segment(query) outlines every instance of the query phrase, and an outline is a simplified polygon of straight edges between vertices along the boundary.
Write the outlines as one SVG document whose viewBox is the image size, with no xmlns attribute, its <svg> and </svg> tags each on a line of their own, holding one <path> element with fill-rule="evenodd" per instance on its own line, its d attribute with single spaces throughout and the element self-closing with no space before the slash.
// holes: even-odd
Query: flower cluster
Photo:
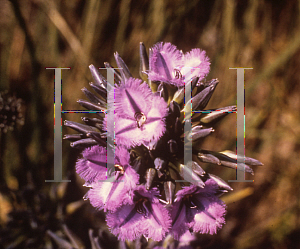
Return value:
<svg viewBox="0 0 300 249">
<path fill-rule="evenodd" d="M 128 68 L 118 53 L 114 54 L 119 71 L 115 70 L 115 83 L 109 82 L 91 65 L 90 69 L 95 82 L 90 84 L 97 95 L 83 87 L 83 91 L 90 101 L 78 100 L 79 104 L 90 110 L 105 110 L 95 118 L 82 118 L 85 124 L 65 120 L 65 125 L 75 129 L 80 134 L 67 134 L 64 139 L 72 140 L 71 147 L 83 149 L 82 156 L 77 162 L 76 171 L 86 182 L 85 186 L 90 188 L 85 196 L 96 209 L 107 211 L 106 220 L 111 232 L 122 240 L 134 240 L 142 236 L 159 241 L 170 235 L 178 240 L 188 233 L 193 232 L 215 234 L 225 223 L 226 206 L 218 197 L 232 189 L 226 182 L 214 175 L 205 172 L 201 167 L 200 163 L 210 163 L 254 173 L 249 166 L 262 165 L 258 160 L 246 157 L 244 163 L 237 163 L 237 156 L 230 151 L 217 152 L 200 149 L 201 141 L 215 130 L 211 127 L 228 114 L 236 110 L 235 105 L 203 112 L 218 83 L 217 79 L 204 81 L 210 69 L 210 63 L 205 51 L 194 49 L 185 54 L 170 43 L 158 43 L 151 48 L 148 57 L 145 46 L 140 43 L 140 79 L 133 78 Z M 192 110 L 187 110 L 185 103 L 185 89 L 188 85 L 192 91 Z M 192 127 L 189 132 L 185 132 L 186 113 L 192 113 Z M 185 148 L 191 148 L 192 159 L 184 165 Z M 113 167 L 108 167 L 109 150 L 114 152 Z M 106 68 L 112 68 L 109 63 L 105 63 Z"/>
<path fill-rule="evenodd" d="M 17 124 L 22 125 L 24 124 L 24 119 L 22 113 L 21 107 L 22 105 L 22 101 L 21 99 L 17 99 L 14 95 L 11 95 L 7 92 L 0 92 L 0 132 L 6 133 L 9 130 L 13 130 L 15 125 Z"/>
</svg>

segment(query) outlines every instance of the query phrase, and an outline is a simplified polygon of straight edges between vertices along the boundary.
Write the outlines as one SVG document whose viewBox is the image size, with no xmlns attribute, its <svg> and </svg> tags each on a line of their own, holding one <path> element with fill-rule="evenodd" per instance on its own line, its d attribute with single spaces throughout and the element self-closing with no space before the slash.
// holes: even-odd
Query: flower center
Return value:
<svg viewBox="0 0 300 249">
<path fill-rule="evenodd" d="M 114 168 L 107 169 L 109 170 L 108 171 L 108 173 L 107 171 L 108 176 L 113 176 L 115 175 L 117 180 L 119 178 L 119 176 L 124 175 L 125 171 L 124 167 L 122 165 L 116 164 L 115 163 Z M 114 171 L 112 170 L 114 169 Z M 114 174 L 112 173 L 116 173 Z"/>
<path fill-rule="evenodd" d="M 145 122 L 146 122 L 147 118 L 143 112 L 136 112 L 134 116 L 134 117 L 136 120 L 138 128 L 141 128 Z"/>
<path fill-rule="evenodd" d="M 144 197 L 142 197 L 138 199 L 135 206 L 136 212 L 140 214 L 144 214 L 145 217 L 148 217 L 149 213 L 149 206 L 148 208 L 149 204 L 150 204 L 148 199 Z"/>
<path fill-rule="evenodd" d="M 175 79 L 181 79 L 182 78 L 182 74 L 181 74 L 180 70 L 175 68 L 174 70 L 175 72 Z"/>
<path fill-rule="evenodd" d="M 115 171 L 120 171 L 122 175 L 123 173 L 124 175 L 124 167 L 122 165 L 116 164 L 113 166 L 115 167 Z"/>
<path fill-rule="evenodd" d="M 184 200 L 183 200 L 187 207 L 192 208 L 197 208 L 199 204 L 198 202 L 197 204 L 197 202 L 192 194 L 189 194 L 184 196 Z"/>
</svg>

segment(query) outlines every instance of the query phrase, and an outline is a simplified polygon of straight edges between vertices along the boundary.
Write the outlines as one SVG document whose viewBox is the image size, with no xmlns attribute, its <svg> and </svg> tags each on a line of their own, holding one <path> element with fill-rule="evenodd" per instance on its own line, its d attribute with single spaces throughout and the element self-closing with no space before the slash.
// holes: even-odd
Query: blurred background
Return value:
<svg viewBox="0 0 300 249">
<path fill-rule="evenodd" d="M 108 233 L 103 212 L 98 212 L 81 198 L 87 190 L 76 176 L 74 165 L 81 151 L 70 148 L 68 141 L 63 140 L 63 179 L 70 179 L 71 183 L 44 183 L 54 177 L 54 128 L 53 124 L 54 70 L 46 70 L 45 67 L 70 67 L 70 70 L 62 70 L 62 110 L 83 110 L 75 101 L 80 98 L 85 98 L 80 89 L 87 86 L 92 79 L 88 67 L 91 63 L 100 68 L 106 60 L 116 67 L 113 54 L 117 50 L 135 77 L 139 77 L 139 42 L 143 42 L 148 49 L 158 41 L 171 42 L 185 52 L 195 48 L 205 49 L 211 60 L 211 71 L 207 79 L 218 78 L 220 82 L 207 108 L 216 108 L 236 104 L 236 70 L 229 70 L 230 67 L 252 67 L 254 70 L 245 70 L 245 122 L 246 132 L 245 147 L 246 155 L 260 160 L 265 166 L 254 167 L 255 176 L 247 175 L 245 179 L 253 179 L 254 183 L 231 183 L 234 191 L 223 198 L 228 206 L 225 226 L 215 235 L 198 235 L 193 248 L 300 248 L 300 170 L 299 163 L 300 139 L 300 0 L 285 1 L 242 1 L 156 0 L 150 1 L 128 0 L 73 0 L 69 1 L 49 0 L 8 1 L 0 0 L 0 91 L 5 91 L 0 99 L 0 104 L 7 103 L 15 113 L 16 119 L 0 127 L 0 248 L 56 248 L 60 246 L 66 248 L 78 247 L 92 248 L 90 240 L 97 236 L 100 241 L 101 248 L 118 248 L 118 240 Z M 231 114 L 216 127 L 216 131 L 205 140 L 203 149 L 219 151 L 227 149 L 235 151 L 236 137 L 236 114 Z M 220 176 L 226 181 L 235 179 L 235 171 L 218 166 L 206 165 L 205 170 Z M 81 114 L 62 114 L 62 119 L 80 122 Z M 133 245 L 122 245 L 144 249 L 142 241 Z M 70 129 L 63 127 L 62 134 L 71 133 Z"/>
</svg>

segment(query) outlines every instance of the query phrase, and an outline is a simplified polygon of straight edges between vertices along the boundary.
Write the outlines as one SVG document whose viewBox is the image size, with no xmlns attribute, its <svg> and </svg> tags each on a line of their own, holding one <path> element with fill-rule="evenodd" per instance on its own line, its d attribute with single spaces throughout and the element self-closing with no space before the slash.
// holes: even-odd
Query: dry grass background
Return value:
<svg viewBox="0 0 300 249">
<path fill-rule="evenodd" d="M 60 229 L 59 222 L 64 223 L 88 246 L 88 228 L 98 228 L 103 225 L 103 216 L 94 212 L 87 203 L 82 204 L 81 198 L 84 192 L 74 174 L 75 161 L 80 152 L 69 148 L 69 143 L 63 140 L 63 156 L 64 178 L 73 180 L 70 184 L 57 184 L 45 183 L 44 179 L 53 179 L 53 112 L 54 72 L 44 67 L 72 67 L 62 72 L 63 109 L 79 109 L 76 99 L 84 97 L 80 90 L 92 79 L 87 68 L 90 63 L 100 68 L 106 60 L 114 65 L 113 52 L 118 51 L 134 75 L 138 77 L 139 56 L 138 52 L 139 42 L 143 41 L 148 48 L 158 41 L 172 42 L 185 52 L 196 47 L 204 49 L 211 60 L 211 71 L 208 78 L 219 78 L 220 82 L 208 107 L 213 108 L 235 104 L 236 94 L 236 72 L 228 67 L 254 67 L 245 73 L 246 115 L 246 155 L 260 160 L 265 165 L 254 169 L 255 175 L 247 178 L 254 179 L 254 183 L 234 183 L 234 194 L 224 197 L 228 204 L 227 223 L 216 236 L 199 236 L 199 246 L 205 248 L 300 248 L 300 182 L 299 152 L 300 145 L 300 0 L 287 1 L 239 1 L 157 0 L 149 1 L 127 0 L 74 0 L 70 1 L 48 0 L 11 1 L 0 0 L 0 90 L 8 90 L 24 100 L 25 125 L 5 134 L 1 134 L 1 167 L 4 174 L 0 198 L 0 219 L 1 241 L 3 248 L 38 248 L 28 246 L 28 239 L 37 240 L 43 248 L 52 244 L 45 232 L 48 228 L 55 232 Z M 235 149 L 236 118 L 233 113 L 219 125 L 217 131 L 205 141 L 204 148 L 216 150 Z M 37 227 L 26 230 L 26 222 L 20 217 L 15 228 L 9 212 L 25 212 L 29 210 L 32 218 L 39 212 L 36 219 Z M 234 179 L 236 172 L 210 165 L 205 168 L 222 176 L 225 180 Z M 51 205 L 39 209 L 42 198 L 22 199 L 29 190 L 29 196 L 50 196 Z M 65 114 L 62 118 L 79 122 L 81 114 Z M 51 222 L 44 215 L 51 213 L 59 223 Z M 63 133 L 71 132 L 63 127 Z"/>
</svg>

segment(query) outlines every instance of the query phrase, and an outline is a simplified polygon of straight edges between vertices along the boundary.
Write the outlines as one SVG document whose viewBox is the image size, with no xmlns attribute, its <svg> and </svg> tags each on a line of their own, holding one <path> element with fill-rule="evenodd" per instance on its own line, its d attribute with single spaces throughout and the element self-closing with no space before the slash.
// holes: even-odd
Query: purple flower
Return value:
<svg viewBox="0 0 300 249">
<path fill-rule="evenodd" d="M 116 147 L 115 152 L 115 176 L 113 176 L 106 181 L 106 149 L 99 146 L 94 146 L 84 150 L 83 153 L 84 158 L 79 160 L 76 165 L 76 171 L 82 178 L 88 182 L 86 185 L 92 188 L 85 195 L 85 199 L 89 199 L 91 204 L 99 210 L 104 209 L 104 211 L 110 210 L 114 211 L 123 204 L 132 202 L 131 197 L 131 192 L 136 186 L 138 184 L 139 178 L 138 174 L 133 170 L 129 164 L 130 155 L 128 151 L 121 147 Z"/>
<path fill-rule="evenodd" d="M 155 81 L 161 81 L 172 84 L 178 87 L 184 86 L 185 82 L 189 82 L 192 78 L 197 77 L 201 80 L 206 77 L 209 72 L 210 68 L 210 63 L 205 51 L 198 49 L 193 49 L 189 52 L 185 54 L 178 50 L 175 46 L 170 43 L 163 43 L 161 42 L 154 45 L 155 46 L 151 49 L 150 58 L 150 71 L 148 75 L 149 79 Z"/>
<path fill-rule="evenodd" d="M 167 104 L 161 97 L 153 95 L 147 84 L 138 79 L 130 78 L 125 82 L 121 82 L 120 86 L 115 87 L 114 98 L 115 111 L 114 120 L 107 120 L 104 124 L 107 123 L 107 127 L 115 126 L 115 137 L 117 145 L 122 145 L 128 147 L 139 145 L 145 142 L 146 143 L 152 141 L 156 142 L 161 137 L 165 131 L 165 117 L 167 114 Z M 113 95 L 113 92 L 109 93 Z"/>
<path fill-rule="evenodd" d="M 209 180 L 205 182 L 205 188 L 200 188 L 194 185 L 188 186 L 190 187 L 185 187 L 181 190 L 177 192 L 176 198 L 173 206 L 171 214 L 173 222 L 172 227 L 172 232 L 175 239 L 178 239 L 181 235 L 185 233 L 187 229 L 191 228 L 194 232 L 214 234 L 217 232 L 217 229 L 221 228 L 225 221 L 224 216 L 226 212 L 225 205 L 222 201 L 215 196 L 218 186 L 213 180 Z"/>
<path fill-rule="evenodd" d="M 183 65 L 183 55 L 182 51 L 179 51 L 176 46 L 170 43 L 166 43 L 160 42 L 156 44 L 151 49 L 149 61 L 150 63 L 150 71 L 148 75 L 149 79 L 155 81 L 160 81 L 167 82 L 173 84 L 177 86 L 182 86 L 182 80 L 180 76 L 180 69 Z"/>
<path fill-rule="evenodd" d="M 143 235 L 148 238 L 158 241 L 162 240 L 166 234 L 169 230 L 171 225 L 171 221 L 170 216 L 167 210 L 159 201 L 154 195 L 158 195 L 158 191 L 154 189 L 147 191 L 144 186 L 139 186 L 134 192 L 133 200 L 133 204 L 127 204 L 122 206 L 113 213 L 112 212 L 107 214 L 107 223 L 112 233 L 116 235 L 119 239 L 124 240 L 133 240 Z"/>
</svg>

